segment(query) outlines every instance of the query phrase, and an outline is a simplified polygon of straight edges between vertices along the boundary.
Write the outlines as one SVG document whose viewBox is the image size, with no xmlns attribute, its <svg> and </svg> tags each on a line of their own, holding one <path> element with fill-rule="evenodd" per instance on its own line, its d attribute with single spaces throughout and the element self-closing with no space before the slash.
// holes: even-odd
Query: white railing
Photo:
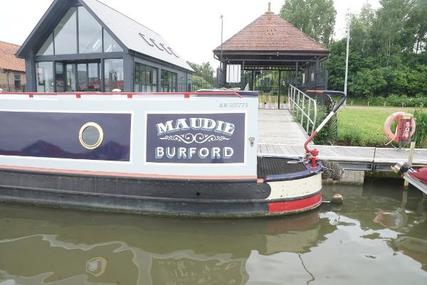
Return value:
<svg viewBox="0 0 427 285">
<path fill-rule="evenodd" d="M 303 128 L 305 129 L 308 134 L 310 134 L 314 131 L 316 123 L 317 117 L 317 104 L 316 100 L 310 97 L 306 94 L 294 86 L 289 84 L 288 95 L 288 99 L 289 109 L 293 115 L 296 121 L 300 123 Z"/>
</svg>

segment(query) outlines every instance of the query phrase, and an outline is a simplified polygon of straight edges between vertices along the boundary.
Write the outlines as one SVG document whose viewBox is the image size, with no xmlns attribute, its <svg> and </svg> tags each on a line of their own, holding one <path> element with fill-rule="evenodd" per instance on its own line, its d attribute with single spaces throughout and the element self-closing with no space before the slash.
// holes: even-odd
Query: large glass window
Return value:
<svg viewBox="0 0 427 285">
<path fill-rule="evenodd" d="M 88 87 L 88 77 L 87 64 L 77 64 L 77 91 L 87 91 Z"/>
<path fill-rule="evenodd" d="M 104 29 L 103 31 L 104 35 L 104 52 L 123 52 L 123 50 L 120 45 L 116 42 L 108 32 Z"/>
<path fill-rule="evenodd" d="M 164 92 L 176 92 L 177 90 L 177 74 L 175 73 L 164 70 L 162 70 L 161 75 L 161 91 Z"/>
<path fill-rule="evenodd" d="M 53 35 L 54 34 L 51 34 L 42 46 L 37 53 L 37 55 L 53 55 L 54 53 Z"/>
<path fill-rule="evenodd" d="M 136 63 L 135 66 L 135 76 L 134 80 L 135 84 L 134 89 L 135 92 L 153 92 L 157 91 L 157 69 L 149 66 L 138 63 Z"/>
<path fill-rule="evenodd" d="M 98 53 L 102 52 L 102 27 L 83 6 L 78 8 L 79 26 L 79 53 Z"/>
<path fill-rule="evenodd" d="M 123 90 L 124 86 L 124 76 L 123 59 L 106 59 L 104 62 L 104 70 L 105 92 L 109 92 L 115 89 L 118 89 Z"/>
<path fill-rule="evenodd" d="M 73 54 L 77 53 L 77 35 L 76 12 L 76 8 L 71 8 L 62 19 L 55 29 L 54 31 L 55 43 L 55 52 L 58 56 L 58 54 Z"/>
<path fill-rule="evenodd" d="M 53 92 L 54 90 L 53 68 L 53 63 L 51 62 L 38 62 L 37 65 L 37 92 Z"/>
<path fill-rule="evenodd" d="M 77 90 L 76 83 L 76 68 L 75 64 L 66 64 L 66 91 L 71 92 L 73 92 Z"/>
<path fill-rule="evenodd" d="M 56 90 L 56 92 L 64 92 L 65 90 L 65 79 L 64 64 L 60 62 L 58 62 L 57 64 L 56 62 L 55 72 Z"/>
<path fill-rule="evenodd" d="M 99 71 L 99 64 L 97 63 L 89 63 L 88 66 L 88 91 L 101 91 L 101 85 Z"/>
<path fill-rule="evenodd" d="M 74 54 L 100 53 L 123 52 L 123 50 L 119 43 L 112 37 L 84 7 L 73 8 L 68 9 L 68 11 L 55 28 L 53 32 L 43 44 L 37 53 L 38 56 L 40 56 Z"/>
</svg>

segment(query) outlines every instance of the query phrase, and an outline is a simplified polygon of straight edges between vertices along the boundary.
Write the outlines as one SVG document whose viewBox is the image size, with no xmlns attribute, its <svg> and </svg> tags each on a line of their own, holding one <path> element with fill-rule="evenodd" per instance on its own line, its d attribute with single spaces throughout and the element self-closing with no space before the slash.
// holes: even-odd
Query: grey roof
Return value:
<svg viewBox="0 0 427 285">
<path fill-rule="evenodd" d="M 125 15 L 97 0 L 82 0 L 87 6 L 111 31 L 128 49 L 150 56 L 183 68 L 188 70 L 193 71 L 186 61 L 180 57 L 174 49 L 157 33 Z"/>
</svg>

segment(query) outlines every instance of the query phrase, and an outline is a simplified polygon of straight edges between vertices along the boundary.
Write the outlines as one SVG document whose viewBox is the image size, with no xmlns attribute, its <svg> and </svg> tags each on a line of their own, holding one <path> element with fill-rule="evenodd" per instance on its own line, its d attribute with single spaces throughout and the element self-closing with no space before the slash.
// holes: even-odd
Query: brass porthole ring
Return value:
<svg viewBox="0 0 427 285">
<path fill-rule="evenodd" d="M 81 145 L 85 148 L 89 150 L 93 150 L 99 147 L 102 143 L 104 139 L 104 133 L 102 127 L 98 124 L 94 122 L 88 122 L 83 125 L 80 129 L 79 134 L 79 140 Z"/>
</svg>

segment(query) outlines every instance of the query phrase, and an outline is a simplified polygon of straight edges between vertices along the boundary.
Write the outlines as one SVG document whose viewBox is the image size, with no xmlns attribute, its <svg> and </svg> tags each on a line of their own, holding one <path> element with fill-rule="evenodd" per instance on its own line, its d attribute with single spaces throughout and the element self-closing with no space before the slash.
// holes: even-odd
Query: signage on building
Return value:
<svg viewBox="0 0 427 285">
<path fill-rule="evenodd" d="M 146 158 L 147 162 L 162 163 L 244 163 L 245 137 L 245 113 L 225 113 L 203 114 L 147 114 L 147 143 Z"/>
</svg>

